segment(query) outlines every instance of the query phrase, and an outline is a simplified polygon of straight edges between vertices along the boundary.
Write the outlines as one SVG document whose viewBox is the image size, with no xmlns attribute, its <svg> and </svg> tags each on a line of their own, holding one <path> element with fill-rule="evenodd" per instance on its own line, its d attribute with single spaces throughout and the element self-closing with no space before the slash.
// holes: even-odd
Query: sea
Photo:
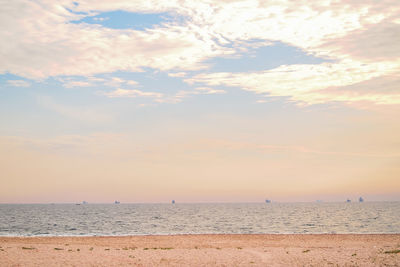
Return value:
<svg viewBox="0 0 400 267">
<path fill-rule="evenodd" d="M 400 202 L 327 203 L 208 203 L 196 204 L 192 203 L 160 204 L 17 204 L 0 204 L 0 236 L 115 236 L 138 235 L 206 234 L 282 234 L 291 233 L 300 234 L 347 233 L 400 233 Z"/>
</svg>

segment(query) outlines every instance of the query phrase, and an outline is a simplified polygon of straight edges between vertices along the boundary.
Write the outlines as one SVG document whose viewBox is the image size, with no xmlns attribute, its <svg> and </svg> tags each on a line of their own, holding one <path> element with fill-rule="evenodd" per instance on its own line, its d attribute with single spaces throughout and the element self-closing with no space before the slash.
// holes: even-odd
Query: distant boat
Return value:
<svg viewBox="0 0 400 267">
<path fill-rule="evenodd" d="M 362 202 L 364 202 L 364 200 L 361 196 L 359 199 L 360 204 Z"/>
<path fill-rule="evenodd" d="M 82 204 L 88 204 L 88 202 L 86 201 L 82 201 Z"/>
<path fill-rule="evenodd" d="M 117 201 L 117 200 L 113 203 L 116 204 L 120 204 L 120 201 Z"/>
<path fill-rule="evenodd" d="M 349 203 L 352 201 L 349 199 L 347 199 L 346 202 Z"/>
<path fill-rule="evenodd" d="M 265 203 L 271 203 L 271 200 L 267 199 L 266 198 Z"/>
<path fill-rule="evenodd" d="M 175 200 L 172 200 L 172 204 L 175 204 Z"/>
</svg>

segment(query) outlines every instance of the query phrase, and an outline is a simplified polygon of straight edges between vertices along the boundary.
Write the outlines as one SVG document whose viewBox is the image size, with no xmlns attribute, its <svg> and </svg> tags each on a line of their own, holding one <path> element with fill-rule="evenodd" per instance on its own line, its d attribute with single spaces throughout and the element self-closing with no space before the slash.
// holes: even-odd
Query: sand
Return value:
<svg viewBox="0 0 400 267">
<path fill-rule="evenodd" d="M 339 266 L 400 266 L 400 234 L 393 235 L 296 235 L 284 234 L 286 235 L 198 235 L 154 236 L 100 237 L 0 237 L 0 266 L 150 266 Z"/>
</svg>

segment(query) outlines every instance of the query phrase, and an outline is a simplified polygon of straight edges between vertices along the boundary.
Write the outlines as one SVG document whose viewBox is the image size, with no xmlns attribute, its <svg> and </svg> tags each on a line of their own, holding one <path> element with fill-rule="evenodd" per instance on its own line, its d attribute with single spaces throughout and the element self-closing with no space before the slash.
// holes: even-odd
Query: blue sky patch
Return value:
<svg viewBox="0 0 400 267">
<path fill-rule="evenodd" d="M 296 47 L 277 42 L 272 45 L 259 47 L 260 48 L 251 49 L 244 53 L 230 57 L 219 57 L 208 60 L 205 63 L 210 65 L 209 72 L 246 72 L 267 70 L 276 68 L 282 65 L 305 64 L 318 64 L 329 61 L 328 59 L 320 58 L 314 56 L 306 53 L 306 52 Z"/>
<path fill-rule="evenodd" d="M 127 29 L 144 30 L 149 28 L 153 28 L 155 25 L 159 25 L 163 23 L 168 22 L 173 20 L 173 16 L 169 13 L 147 13 L 149 14 L 141 13 L 135 13 L 123 11 L 113 11 L 109 12 L 105 12 L 94 16 L 88 16 L 80 20 L 70 22 L 77 24 L 81 23 L 94 24 L 102 25 L 104 27 L 114 29 Z"/>
</svg>

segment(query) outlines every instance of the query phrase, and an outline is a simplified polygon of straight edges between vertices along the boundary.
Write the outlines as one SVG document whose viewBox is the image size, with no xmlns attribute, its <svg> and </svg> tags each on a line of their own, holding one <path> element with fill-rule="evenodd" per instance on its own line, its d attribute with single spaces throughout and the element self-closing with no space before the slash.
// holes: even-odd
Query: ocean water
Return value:
<svg viewBox="0 0 400 267">
<path fill-rule="evenodd" d="M 188 204 L 89 204 L 82 205 L 68 204 L 0 204 L 0 236 L 88 236 L 129 235 L 184 234 L 202 234 L 207 233 L 220 234 L 224 233 L 235 234 L 280 233 L 400 233 L 400 202 L 366 202 L 362 203 L 270 203 Z"/>
</svg>

